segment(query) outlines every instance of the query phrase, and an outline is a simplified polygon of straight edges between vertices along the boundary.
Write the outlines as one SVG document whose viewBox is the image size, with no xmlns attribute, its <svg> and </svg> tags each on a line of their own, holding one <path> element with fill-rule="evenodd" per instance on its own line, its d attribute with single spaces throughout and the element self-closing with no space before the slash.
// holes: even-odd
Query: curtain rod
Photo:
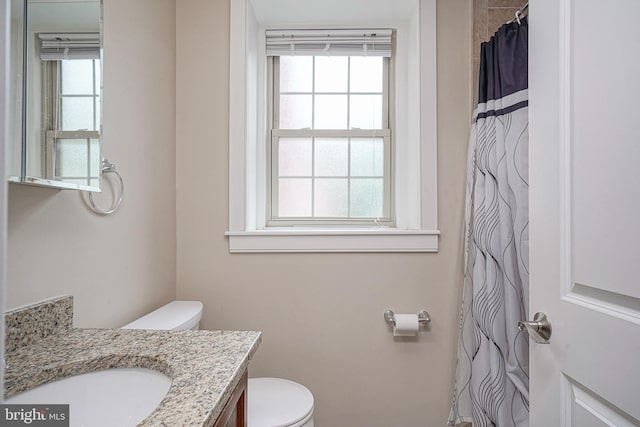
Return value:
<svg viewBox="0 0 640 427">
<path fill-rule="evenodd" d="M 514 19 L 511 20 L 506 23 L 511 23 L 515 21 L 517 21 L 520 25 L 520 17 L 528 8 L 529 2 L 526 2 L 519 10 L 515 12 L 515 16 Z"/>
</svg>

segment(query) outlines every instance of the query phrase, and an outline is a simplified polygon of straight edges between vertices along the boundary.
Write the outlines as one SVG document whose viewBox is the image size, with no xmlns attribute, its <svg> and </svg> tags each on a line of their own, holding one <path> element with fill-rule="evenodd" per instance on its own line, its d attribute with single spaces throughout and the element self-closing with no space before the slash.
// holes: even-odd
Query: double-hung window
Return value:
<svg viewBox="0 0 640 427">
<path fill-rule="evenodd" d="M 393 108 L 389 100 L 393 98 L 391 81 L 393 46 L 393 31 L 387 29 L 359 30 L 267 30 L 266 37 L 269 76 L 268 119 L 270 125 L 268 140 L 269 172 L 267 218 L 267 226 L 316 225 L 393 225 Z"/>
<path fill-rule="evenodd" d="M 230 19 L 229 180 L 229 251 L 236 253 L 337 252 L 430 252 L 438 249 L 437 211 L 436 0 L 423 0 L 404 2 L 362 2 L 345 8 L 342 1 L 301 8 L 292 0 L 289 7 L 273 8 L 273 0 L 235 0 L 231 2 Z"/>
<path fill-rule="evenodd" d="M 43 90 L 42 98 L 43 108 L 42 139 L 46 145 L 45 171 L 48 178 L 90 186 L 98 186 L 99 176 L 100 154 L 99 137 L 101 117 L 100 106 L 100 33 L 70 33 L 66 34 L 48 33 L 40 33 L 40 57 L 42 62 Z"/>
</svg>

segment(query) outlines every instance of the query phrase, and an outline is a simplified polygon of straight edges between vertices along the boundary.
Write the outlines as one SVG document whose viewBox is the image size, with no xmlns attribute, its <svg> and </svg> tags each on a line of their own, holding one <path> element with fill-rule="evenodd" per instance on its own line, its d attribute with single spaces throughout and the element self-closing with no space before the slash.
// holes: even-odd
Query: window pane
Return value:
<svg viewBox="0 0 640 427">
<path fill-rule="evenodd" d="M 370 129 L 382 129 L 382 95 L 352 95 L 350 101 L 350 124 L 351 128 Z"/>
<path fill-rule="evenodd" d="M 94 60 L 95 80 L 95 94 L 98 95 L 101 93 L 101 87 L 102 83 L 101 76 L 101 71 L 100 60 Z"/>
<path fill-rule="evenodd" d="M 347 129 L 347 95 L 315 95 L 315 129 Z"/>
<path fill-rule="evenodd" d="M 61 93 L 67 95 L 71 94 L 76 95 L 85 95 L 94 93 L 93 86 L 93 60 L 61 60 Z"/>
<path fill-rule="evenodd" d="M 312 142 L 311 138 L 280 138 L 278 151 L 279 159 L 278 170 L 279 168 L 279 176 L 312 176 Z"/>
<path fill-rule="evenodd" d="M 312 92 L 312 78 L 313 56 L 279 56 L 280 66 L 280 92 Z"/>
<path fill-rule="evenodd" d="M 280 98 L 280 109 L 279 113 L 280 127 L 282 129 L 292 129 L 311 128 L 312 122 L 311 118 L 312 114 L 312 110 L 311 106 L 312 102 L 312 95 L 282 95 Z"/>
<path fill-rule="evenodd" d="M 315 92 L 347 92 L 348 88 L 348 57 L 331 57 L 315 56 Z"/>
<path fill-rule="evenodd" d="M 348 176 L 348 138 L 315 138 L 315 176 Z"/>
<path fill-rule="evenodd" d="M 93 113 L 93 97 L 79 97 L 65 98 L 67 97 L 61 99 L 61 130 L 94 130 Z"/>
<path fill-rule="evenodd" d="M 56 139 L 56 171 L 55 173 L 57 177 L 88 177 L 87 160 L 89 145 L 86 139 Z M 86 179 L 84 183 L 86 184 Z"/>
<path fill-rule="evenodd" d="M 347 179 L 316 179 L 314 191 L 314 216 L 319 217 L 348 217 L 348 183 Z"/>
<path fill-rule="evenodd" d="M 95 127 L 91 130 L 95 130 L 99 131 L 100 130 L 101 118 L 101 107 L 100 98 L 96 97 L 94 102 L 95 102 L 96 115 L 95 116 Z"/>
<path fill-rule="evenodd" d="M 309 217 L 312 213 L 312 179 L 300 179 L 284 178 L 279 180 L 279 217 Z"/>
<path fill-rule="evenodd" d="M 351 57 L 350 72 L 350 92 L 374 92 L 383 93 L 383 57 Z"/>
<path fill-rule="evenodd" d="M 100 144 L 98 139 L 90 139 L 90 172 L 91 176 L 95 177 L 99 177 L 99 170 L 101 165 L 100 150 Z"/>
<path fill-rule="evenodd" d="M 369 217 L 374 218 L 383 216 L 383 199 L 384 195 L 383 186 L 383 179 L 351 179 L 351 186 L 350 200 L 351 208 L 351 217 Z"/>
<path fill-rule="evenodd" d="M 351 176 L 378 176 L 382 177 L 384 174 L 384 142 L 382 138 L 368 139 L 356 138 L 352 138 L 351 143 Z"/>
</svg>

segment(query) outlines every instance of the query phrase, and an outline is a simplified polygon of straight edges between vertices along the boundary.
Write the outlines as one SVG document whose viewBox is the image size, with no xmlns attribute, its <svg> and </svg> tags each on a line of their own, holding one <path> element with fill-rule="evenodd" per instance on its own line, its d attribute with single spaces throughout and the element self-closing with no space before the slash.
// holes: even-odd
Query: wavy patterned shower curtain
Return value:
<svg viewBox="0 0 640 427">
<path fill-rule="evenodd" d="M 527 318 L 528 302 L 528 95 L 527 18 L 502 26 L 490 41 L 482 44 L 478 101 L 474 114 L 469 147 L 467 175 L 464 288 L 454 398 L 448 425 L 470 420 L 474 427 L 497 426 L 528 427 L 528 337 L 518 330 L 517 323 Z"/>
</svg>

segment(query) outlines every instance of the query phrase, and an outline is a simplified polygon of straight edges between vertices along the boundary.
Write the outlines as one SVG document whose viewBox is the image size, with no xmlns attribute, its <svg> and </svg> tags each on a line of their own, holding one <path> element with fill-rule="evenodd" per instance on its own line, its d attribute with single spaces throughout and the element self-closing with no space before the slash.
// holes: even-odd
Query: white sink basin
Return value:
<svg viewBox="0 0 640 427">
<path fill-rule="evenodd" d="M 70 404 L 70 427 L 92 427 L 135 426 L 150 414 L 162 400 L 170 388 L 171 379 L 162 373 L 144 368 L 115 368 L 101 371 L 97 371 L 65 378 L 54 382 L 45 384 L 19 394 L 6 400 L 5 404 Z"/>
</svg>

